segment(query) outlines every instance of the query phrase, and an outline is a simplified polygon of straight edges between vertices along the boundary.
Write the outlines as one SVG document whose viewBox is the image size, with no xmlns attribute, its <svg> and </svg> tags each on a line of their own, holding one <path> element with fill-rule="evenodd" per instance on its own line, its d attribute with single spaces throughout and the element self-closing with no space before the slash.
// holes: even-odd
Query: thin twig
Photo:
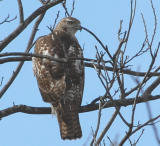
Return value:
<svg viewBox="0 0 160 146">
<path fill-rule="evenodd" d="M 110 120 L 107 124 L 106 126 L 97 140 L 97 141 L 95 145 L 98 146 L 102 140 L 104 136 L 111 126 L 117 116 L 119 112 L 118 108 L 113 114 Z"/>
<path fill-rule="evenodd" d="M 83 29 L 89 33 L 98 41 L 101 46 L 107 53 L 111 60 L 113 60 L 113 58 L 109 51 L 107 47 L 105 47 L 101 40 L 91 31 L 88 29 L 84 27 L 81 28 Z"/>
<path fill-rule="evenodd" d="M 143 134 L 144 133 L 144 129 L 142 129 L 142 131 L 140 135 L 134 144 L 136 146 Z"/>
<path fill-rule="evenodd" d="M 0 82 L 0 86 L 2 86 L 4 78 L 5 77 L 2 77 Z"/>
<path fill-rule="evenodd" d="M 9 20 L 10 16 L 9 13 L 8 15 L 1 23 L 0 21 L 0 25 L 4 23 L 9 23 L 13 21 L 18 17 L 16 16 L 13 18 Z"/>
<path fill-rule="evenodd" d="M 52 30 L 55 28 L 57 21 L 59 17 L 60 11 L 58 11 L 56 17 L 55 21 L 54 22 L 54 26 L 53 24 Z"/>
<path fill-rule="evenodd" d="M 160 118 L 160 115 L 159 115 L 154 118 L 150 119 L 146 122 L 145 123 L 140 125 L 135 129 L 132 131 L 131 135 L 132 135 L 138 131 L 139 130 L 146 126 L 150 125 L 152 123 L 156 120 Z"/>
<path fill-rule="evenodd" d="M 147 27 L 143 14 L 141 12 L 141 16 L 143 21 L 145 34 L 146 36 L 146 43 L 148 44 L 148 48 L 150 48 L 151 47 L 149 42 L 148 35 Z"/>
<path fill-rule="evenodd" d="M 96 136 L 97 136 L 100 125 L 101 119 L 101 113 L 102 109 L 101 104 L 103 103 L 99 102 L 99 106 L 98 117 L 97 125 L 94 135 L 93 133 L 93 138 L 90 145 L 92 146 L 95 142 L 96 144 Z"/>
<path fill-rule="evenodd" d="M 58 20 L 60 11 L 59 10 L 54 21 L 54 24 L 50 26 L 47 26 L 47 27 L 50 31 L 52 33 L 56 25 L 57 21 Z"/>
<path fill-rule="evenodd" d="M 64 0 L 62 3 L 62 5 L 65 11 L 65 16 L 67 17 L 71 16 L 70 15 L 66 6 L 66 0 Z"/>
<path fill-rule="evenodd" d="M 154 16 L 154 28 L 151 41 L 150 46 L 152 46 L 155 36 L 157 28 L 157 18 L 154 6 L 153 7 L 153 3 L 152 0 L 150 0 L 151 5 Z"/>
<path fill-rule="evenodd" d="M 23 8 L 22 1 L 21 0 L 17 0 L 19 9 L 20 23 L 23 23 L 24 21 L 24 17 Z"/>
<path fill-rule="evenodd" d="M 29 25 L 32 21 L 40 15 L 44 13 L 50 8 L 54 6 L 55 6 L 63 1 L 64 0 L 58 0 L 54 1 L 42 6 L 35 11 L 25 20 L 24 19 L 24 23 L 19 25 L 16 29 L 5 38 L 4 38 L 0 44 L 0 51 L 1 51 L 14 39 Z"/>
<path fill-rule="evenodd" d="M 126 59 L 125 64 L 126 64 L 133 60 L 133 59 L 138 57 L 142 55 L 148 51 L 150 49 L 148 48 L 144 50 L 144 48 L 146 44 L 146 37 L 145 40 L 142 45 L 142 46 L 138 52 L 129 59 L 129 58 Z"/>
<path fill-rule="evenodd" d="M 147 72 L 142 81 L 140 84 L 140 85 L 136 94 L 136 95 L 133 105 L 131 119 L 131 123 L 126 135 L 124 137 L 121 141 L 119 145 L 122 146 L 131 135 L 133 128 L 134 120 L 135 116 L 135 112 L 138 98 L 140 93 L 142 89 L 142 86 L 146 83 L 147 77 L 151 70 L 155 62 L 155 59 L 157 55 L 157 52 L 152 59 L 152 60 L 149 67 Z"/>
<path fill-rule="evenodd" d="M 72 17 L 75 7 L 75 0 L 73 0 L 72 6 L 71 15 Z"/>
<path fill-rule="evenodd" d="M 151 122 L 153 130 L 157 143 L 160 144 L 160 139 L 157 128 L 156 127 L 154 123 L 152 122 Z M 151 110 L 150 104 L 147 102 L 146 101 L 146 106 L 148 114 L 149 119 L 152 119 L 153 116 Z"/>
<path fill-rule="evenodd" d="M 130 9 L 131 7 L 130 14 L 130 18 L 129 25 L 126 37 L 126 43 L 124 49 L 124 53 L 126 51 L 129 38 L 130 34 L 133 24 L 134 18 L 135 18 L 136 10 L 136 0 L 132 0 L 130 0 Z M 134 1 L 134 9 L 133 6 L 133 1 Z"/>
<path fill-rule="evenodd" d="M 28 53 L 32 47 L 34 38 L 37 31 L 37 29 L 45 14 L 44 12 L 43 14 L 41 14 L 35 23 L 33 28 L 32 31 L 30 38 L 28 42 L 27 49 L 26 47 L 25 53 Z M 25 62 L 20 62 L 15 71 L 14 71 L 12 76 L 11 77 L 2 89 L 1 89 L 0 93 L 0 97 L 1 99 L 3 95 L 8 89 L 15 79 L 20 71 L 24 63 Z"/>
</svg>

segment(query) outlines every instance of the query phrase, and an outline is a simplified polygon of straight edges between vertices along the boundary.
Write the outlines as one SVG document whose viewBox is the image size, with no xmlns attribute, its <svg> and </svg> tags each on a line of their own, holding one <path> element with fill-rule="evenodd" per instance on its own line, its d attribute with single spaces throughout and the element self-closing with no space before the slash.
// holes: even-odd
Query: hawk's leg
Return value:
<svg viewBox="0 0 160 146">
<path fill-rule="evenodd" d="M 55 108 L 51 103 L 51 113 L 53 117 L 56 113 L 56 109 Z"/>
</svg>

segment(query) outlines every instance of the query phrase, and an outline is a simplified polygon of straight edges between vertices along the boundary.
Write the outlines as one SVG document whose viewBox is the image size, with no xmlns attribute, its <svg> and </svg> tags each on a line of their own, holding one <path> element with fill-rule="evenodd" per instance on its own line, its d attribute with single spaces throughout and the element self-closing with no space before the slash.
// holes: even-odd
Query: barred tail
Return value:
<svg viewBox="0 0 160 146">
<path fill-rule="evenodd" d="M 82 136 L 81 126 L 80 125 L 78 112 L 76 104 L 59 104 L 57 108 L 56 109 L 57 116 L 60 129 L 61 138 L 65 140 L 66 139 L 70 139 L 70 140 L 74 139 L 79 138 Z"/>
</svg>

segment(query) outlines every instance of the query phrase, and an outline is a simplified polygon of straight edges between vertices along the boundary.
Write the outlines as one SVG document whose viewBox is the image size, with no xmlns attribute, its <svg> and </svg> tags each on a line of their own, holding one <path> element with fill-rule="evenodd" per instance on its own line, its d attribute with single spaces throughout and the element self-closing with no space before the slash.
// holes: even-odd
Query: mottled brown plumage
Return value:
<svg viewBox="0 0 160 146">
<path fill-rule="evenodd" d="M 83 61 L 77 60 L 71 61 L 67 63 L 62 63 L 54 61 L 51 61 L 47 59 L 33 58 L 33 67 L 34 73 L 37 79 L 38 84 L 42 97 L 45 102 L 51 103 L 56 113 L 60 129 L 60 132 L 62 139 L 74 139 L 82 137 L 82 133 L 79 121 L 78 111 L 81 104 L 83 92 L 84 84 L 84 66 Z M 80 22 L 76 19 L 72 17 L 68 17 L 61 20 L 51 34 L 42 37 L 37 40 L 35 47 L 35 53 L 45 55 L 49 55 L 58 58 L 80 57 L 83 58 L 83 53 L 81 48 L 75 36 L 77 30 L 81 29 Z"/>
</svg>

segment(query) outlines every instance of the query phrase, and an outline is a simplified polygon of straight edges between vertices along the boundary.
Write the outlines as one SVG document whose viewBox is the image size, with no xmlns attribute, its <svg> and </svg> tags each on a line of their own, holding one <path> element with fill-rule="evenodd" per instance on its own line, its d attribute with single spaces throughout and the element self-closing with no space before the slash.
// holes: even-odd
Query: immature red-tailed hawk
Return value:
<svg viewBox="0 0 160 146">
<path fill-rule="evenodd" d="M 36 76 L 39 88 L 44 101 L 52 104 L 53 107 L 57 116 L 60 129 L 60 132 L 62 139 L 73 139 L 80 138 L 82 135 L 81 129 L 79 121 L 78 110 L 81 104 L 83 92 L 84 84 L 84 66 L 83 61 L 79 60 L 73 60 L 66 63 L 62 63 L 54 61 L 51 61 L 47 59 L 33 58 L 33 68 L 35 76 Z M 39 54 L 52 56 L 55 58 L 63 58 L 78 57 L 83 58 L 83 53 L 81 48 L 75 36 L 76 31 L 81 29 L 80 21 L 72 17 L 68 17 L 61 20 L 51 34 L 42 37 L 37 40 L 35 47 L 35 53 Z"/>
</svg>

